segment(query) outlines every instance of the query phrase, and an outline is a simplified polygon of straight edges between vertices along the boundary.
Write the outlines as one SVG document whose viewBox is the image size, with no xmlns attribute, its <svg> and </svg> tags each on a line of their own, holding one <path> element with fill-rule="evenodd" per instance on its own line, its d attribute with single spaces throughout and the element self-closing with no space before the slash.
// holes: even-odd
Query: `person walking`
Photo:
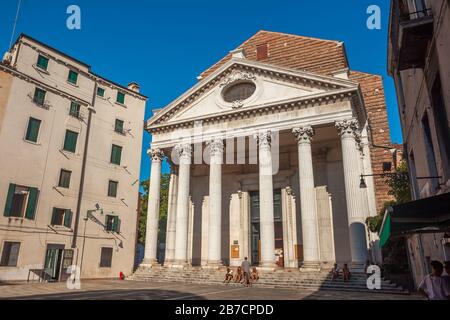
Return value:
<svg viewBox="0 0 450 320">
<path fill-rule="evenodd" d="M 245 257 L 243 263 L 242 261 L 241 267 L 243 271 L 244 275 L 244 285 L 246 286 L 250 286 L 250 264 L 247 257 Z"/>
</svg>

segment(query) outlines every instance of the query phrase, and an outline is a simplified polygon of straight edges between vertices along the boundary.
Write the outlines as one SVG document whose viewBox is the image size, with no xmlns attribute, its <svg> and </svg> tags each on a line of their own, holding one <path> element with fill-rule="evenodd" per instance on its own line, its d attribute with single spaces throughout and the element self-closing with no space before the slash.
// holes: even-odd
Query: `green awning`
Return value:
<svg viewBox="0 0 450 320">
<path fill-rule="evenodd" d="M 441 195 L 414 201 L 392 207 L 386 212 L 380 232 L 380 245 L 384 246 L 390 238 L 409 234 L 422 233 L 431 233 L 446 232 L 450 231 L 450 193 L 446 193 Z"/>
</svg>

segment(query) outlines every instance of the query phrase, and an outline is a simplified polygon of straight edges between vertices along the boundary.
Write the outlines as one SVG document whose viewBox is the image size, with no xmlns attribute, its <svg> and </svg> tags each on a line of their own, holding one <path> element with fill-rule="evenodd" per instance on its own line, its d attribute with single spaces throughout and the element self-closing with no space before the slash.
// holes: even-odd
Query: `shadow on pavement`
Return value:
<svg viewBox="0 0 450 320">
<path fill-rule="evenodd" d="M 156 300 L 173 299 L 196 300 L 206 300 L 205 298 L 191 293 L 176 291 L 153 289 L 145 289 L 141 290 L 105 290 L 83 291 L 77 291 L 65 293 L 58 293 L 33 295 L 9 298 L 3 300 L 85 300 L 87 299 L 92 300 Z"/>
</svg>

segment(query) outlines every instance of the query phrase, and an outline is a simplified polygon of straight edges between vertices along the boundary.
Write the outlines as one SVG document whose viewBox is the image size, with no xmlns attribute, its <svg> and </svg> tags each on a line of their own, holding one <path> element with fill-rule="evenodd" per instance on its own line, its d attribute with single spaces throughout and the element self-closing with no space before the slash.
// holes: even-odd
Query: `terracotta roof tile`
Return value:
<svg viewBox="0 0 450 320">
<path fill-rule="evenodd" d="M 301 36 L 265 31 L 260 31 L 253 36 L 237 48 L 244 48 L 248 60 L 257 60 L 256 53 L 256 46 L 267 43 L 268 47 L 268 58 L 260 61 L 277 66 L 307 71 L 330 76 L 333 72 L 348 68 L 347 60 L 343 44 L 338 41 L 325 40 Z M 202 77 L 206 77 L 232 58 L 230 53 L 221 60 L 201 74 Z"/>
</svg>

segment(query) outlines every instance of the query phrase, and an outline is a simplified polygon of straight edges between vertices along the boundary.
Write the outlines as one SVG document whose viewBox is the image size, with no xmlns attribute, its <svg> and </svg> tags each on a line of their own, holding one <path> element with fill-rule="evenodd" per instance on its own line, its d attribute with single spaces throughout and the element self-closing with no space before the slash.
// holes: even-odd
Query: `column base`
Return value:
<svg viewBox="0 0 450 320">
<path fill-rule="evenodd" d="M 169 260 L 165 260 L 163 263 L 163 266 L 168 267 L 170 267 L 174 262 L 174 260 L 172 259 L 167 259 Z"/>
<path fill-rule="evenodd" d="M 170 266 L 170 268 L 177 269 L 185 269 L 189 267 L 190 266 L 188 262 L 181 260 L 174 260 Z"/>
<path fill-rule="evenodd" d="M 262 261 L 264 262 L 260 262 L 258 269 L 262 271 L 269 272 L 277 270 L 278 268 L 277 264 L 273 261 Z"/>
<path fill-rule="evenodd" d="M 207 262 L 207 264 L 203 266 L 202 265 L 202 269 L 212 269 L 217 270 L 224 266 L 222 262 L 223 261 L 210 261 L 212 262 Z"/>
<path fill-rule="evenodd" d="M 351 262 L 349 266 L 351 272 L 360 273 L 364 273 L 365 263 L 366 262 Z"/>
<path fill-rule="evenodd" d="M 161 267 L 161 266 L 156 259 L 144 259 L 139 266 L 145 268 L 154 268 Z"/>
<path fill-rule="evenodd" d="M 318 261 L 305 261 L 301 264 L 300 269 L 302 271 L 320 271 L 322 270 L 321 263 Z"/>
</svg>

